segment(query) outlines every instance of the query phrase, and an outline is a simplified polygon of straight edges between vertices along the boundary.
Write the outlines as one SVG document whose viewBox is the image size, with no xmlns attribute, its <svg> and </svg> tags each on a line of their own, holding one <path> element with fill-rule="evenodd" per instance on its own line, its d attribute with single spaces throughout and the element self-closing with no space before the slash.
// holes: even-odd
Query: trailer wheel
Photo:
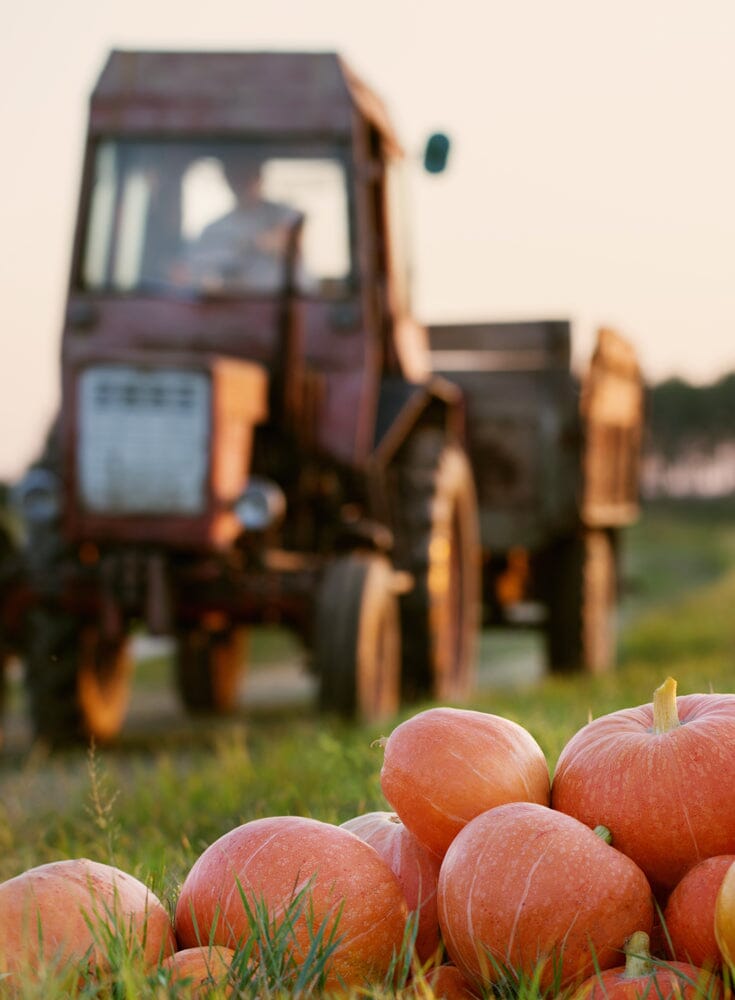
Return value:
<svg viewBox="0 0 735 1000">
<path fill-rule="evenodd" d="M 53 745 L 61 745 L 91 738 L 102 742 L 110 740 L 119 734 L 127 712 L 132 666 L 127 640 L 105 641 L 96 627 L 82 625 L 74 618 L 56 609 L 40 607 L 31 611 L 29 619 L 29 636 L 26 649 L 26 677 L 32 722 L 36 738 Z"/>
<path fill-rule="evenodd" d="M 585 529 L 578 535 L 561 542 L 547 554 L 546 579 L 548 618 L 546 637 L 548 666 L 554 672 L 582 670 L 595 674 L 604 673 L 614 666 L 616 655 L 617 600 L 618 582 L 616 545 L 613 533 L 604 529 Z"/>
<path fill-rule="evenodd" d="M 316 601 L 314 628 L 314 665 L 319 681 L 319 706 L 322 711 L 335 713 L 367 723 L 383 722 L 398 711 L 400 700 L 401 640 L 398 600 L 395 592 L 393 568 L 385 557 L 371 553 L 342 556 L 326 568 Z"/>
<path fill-rule="evenodd" d="M 248 631 L 244 628 L 234 628 L 221 632 L 213 633 L 200 629 L 190 629 L 181 633 L 177 640 L 175 662 L 177 687 L 184 708 L 191 714 L 228 714 L 237 707 L 239 688 L 244 673 L 247 657 Z"/>
<path fill-rule="evenodd" d="M 403 699 L 408 701 L 426 697 L 442 700 L 463 700 L 475 688 L 477 631 L 480 623 L 481 595 L 481 568 L 477 501 L 471 468 L 464 450 L 448 441 L 440 429 L 429 428 L 419 431 L 407 445 L 399 470 L 396 519 L 396 564 L 414 577 L 414 587 L 400 599 L 403 642 Z"/>
</svg>

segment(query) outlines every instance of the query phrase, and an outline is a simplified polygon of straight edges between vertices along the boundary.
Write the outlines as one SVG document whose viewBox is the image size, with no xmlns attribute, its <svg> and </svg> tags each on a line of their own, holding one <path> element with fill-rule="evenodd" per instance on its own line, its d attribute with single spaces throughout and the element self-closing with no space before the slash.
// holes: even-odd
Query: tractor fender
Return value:
<svg viewBox="0 0 735 1000">
<path fill-rule="evenodd" d="M 388 466 L 418 426 L 432 426 L 444 428 L 448 438 L 466 445 L 466 421 L 463 392 L 457 385 L 440 376 L 433 376 L 424 383 L 412 383 L 399 378 L 385 378 L 381 383 L 376 418 L 374 446 L 370 463 L 380 467 Z"/>
</svg>

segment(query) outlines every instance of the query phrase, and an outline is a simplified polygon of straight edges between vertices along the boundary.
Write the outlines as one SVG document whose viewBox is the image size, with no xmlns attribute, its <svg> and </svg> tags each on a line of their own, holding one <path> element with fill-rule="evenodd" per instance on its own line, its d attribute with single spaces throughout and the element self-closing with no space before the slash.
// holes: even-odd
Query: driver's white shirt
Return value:
<svg viewBox="0 0 735 1000">
<path fill-rule="evenodd" d="M 204 287 L 241 291 L 274 292 L 284 288 L 287 263 L 284 253 L 273 253 L 262 248 L 266 235 L 282 232 L 284 249 L 290 233 L 302 217 L 298 211 L 286 205 L 267 201 L 257 201 L 247 208 L 239 207 L 206 227 L 190 249 L 187 258 L 194 282 Z"/>
</svg>

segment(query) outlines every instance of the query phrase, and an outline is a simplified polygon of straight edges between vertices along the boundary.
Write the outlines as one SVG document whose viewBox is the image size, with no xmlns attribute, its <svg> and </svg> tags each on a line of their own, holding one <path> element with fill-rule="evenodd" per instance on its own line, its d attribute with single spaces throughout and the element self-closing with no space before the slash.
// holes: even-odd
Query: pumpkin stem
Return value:
<svg viewBox="0 0 735 1000">
<path fill-rule="evenodd" d="M 669 677 L 653 692 L 653 732 L 658 735 L 663 734 L 679 726 L 680 722 L 678 717 L 676 696 L 677 684 L 673 678 Z"/>
<path fill-rule="evenodd" d="M 648 933 L 641 931 L 637 931 L 632 934 L 625 943 L 624 949 L 626 957 L 625 970 L 622 978 L 631 979 L 650 975 L 654 969 L 650 954 L 650 939 Z"/>
<path fill-rule="evenodd" d="M 611 831 L 604 825 L 600 824 L 595 827 L 593 831 L 596 835 L 606 843 L 610 845 L 612 844 L 613 838 Z"/>
</svg>

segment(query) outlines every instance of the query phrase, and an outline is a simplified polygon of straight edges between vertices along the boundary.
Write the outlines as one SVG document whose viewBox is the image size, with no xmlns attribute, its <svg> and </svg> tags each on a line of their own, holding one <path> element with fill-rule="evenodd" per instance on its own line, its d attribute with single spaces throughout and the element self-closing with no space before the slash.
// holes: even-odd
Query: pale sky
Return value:
<svg viewBox="0 0 735 1000">
<path fill-rule="evenodd" d="M 735 369 L 735 194 L 735 139 L 732 122 L 735 93 L 735 2 L 731 0 L 422 0 L 211 0 L 197 5 L 176 0 L 132 0 L 112 5 L 99 0 L 29 1 L 6 6 L 0 38 L 0 275 L 3 309 L 0 362 L 0 478 L 14 479 L 33 457 L 58 402 L 58 353 L 89 94 L 110 48 L 303 49 L 338 50 L 385 99 L 407 149 L 418 157 L 426 135 L 440 127 L 454 140 L 449 170 L 442 177 L 422 177 L 418 164 L 412 174 L 416 313 L 422 321 L 569 318 L 573 323 L 575 364 L 586 363 L 597 326 L 613 325 L 636 343 L 649 382 L 677 374 L 699 383 Z"/>
</svg>

